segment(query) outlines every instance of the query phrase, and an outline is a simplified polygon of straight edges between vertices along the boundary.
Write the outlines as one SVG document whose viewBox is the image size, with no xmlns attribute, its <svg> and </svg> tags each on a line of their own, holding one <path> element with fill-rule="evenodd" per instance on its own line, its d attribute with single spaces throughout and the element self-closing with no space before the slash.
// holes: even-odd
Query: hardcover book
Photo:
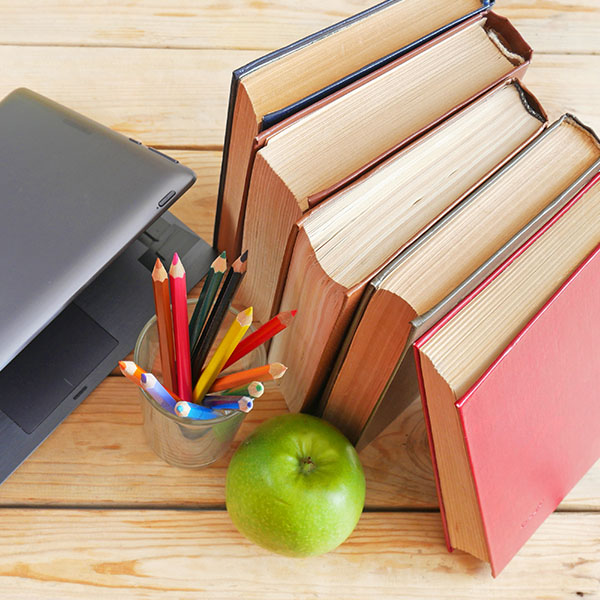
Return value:
<svg viewBox="0 0 600 600">
<path fill-rule="evenodd" d="M 322 415 L 341 429 L 360 449 L 368 443 L 419 395 L 410 345 L 463 298 L 486 276 L 565 204 L 600 168 L 600 143 L 592 132 L 570 115 L 565 115 L 531 142 L 498 172 L 399 256 L 369 283 L 337 359 L 321 402 Z M 373 346 L 381 351 L 373 354 Z M 362 377 L 355 377 L 360 370 Z"/>
<path fill-rule="evenodd" d="M 415 355 L 448 548 L 459 548 L 489 562 L 496 576 L 600 456 L 600 353 L 596 350 L 600 332 L 600 175 L 596 175 L 563 209 L 435 327 L 415 343 Z"/>
<path fill-rule="evenodd" d="M 325 99 L 261 135 L 256 144 L 263 146 L 256 153 L 248 186 L 243 239 L 243 245 L 253 257 L 239 292 L 239 301 L 243 304 L 252 303 L 257 320 L 264 321 L 277 312 L 280 295 L 287 268 L 290 230 L 304 213 L 437 124 L 504 79 L 523 73 L 530 60 L 531 50 L 508 21 L 490 12 L 468 21 Z"/>
<path fill-rule="evenodd" d="M 363 77 L 471 16 L 486 11 L 494 0 L 387 0 L 371 8 L 258 59 L 234 71 L 232 78 L 216 217 L 214 245 L 232 256 L 239 254 L 244 213 L 244 188 L 251 160 L 253 139 L 260 132 Z"/>
<path fill-rule="evenodd" d="M 334 195 L 311 211 L 299 222 L 280 310 L 298 309 L 298 314 L 288 328 L 273 341 L 268 359 L 286 364 L 290 368 L 280 387 L 290 410 L 303 410 L 311 407 L 319 395 L 347 327 L 369 280 L 445 213 L 455 206 L 486 177 L 544 127 L 545 117 L 536 101 L 516 81 L 501 86 L 362 178 Z M 346 399 L 346 408 L 361 403 L 361 396 L 352 392 Z"/>
</svg>

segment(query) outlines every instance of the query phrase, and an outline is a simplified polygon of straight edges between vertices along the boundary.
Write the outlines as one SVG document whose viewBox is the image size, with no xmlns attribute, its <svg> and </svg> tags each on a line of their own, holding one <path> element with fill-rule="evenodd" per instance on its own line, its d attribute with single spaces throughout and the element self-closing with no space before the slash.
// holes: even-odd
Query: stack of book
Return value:
<svg viewBox="0 0 600 600">
<path fill-rule="evenodd" d="M 479 0 L 391 0 L 243 67 L 233 76 L 214 243 L 232 254 L 246 248 L 253 259 L 239 291 L 241 303 L 253 304 L 257 320 L 266 321 L 278 311 L 299 310 L 293 324 L 271 344 L 269 360 L 290 366 L 290 374 L 280 386 L 290 410 L 314 411 L 339 427 L 361 449 L 417 398 L 422 399 L 448 544 L 489 561 L 496 575 L 600 455 L 600 360 L 593 344 L 600 333 L 600 291 L 597 258 L 600 230 L 600 139 L 574 116 L 566 114 L 551 125 L 540 102 L 520 81 L 533 52 L 514 27 Z"/>
</svg>

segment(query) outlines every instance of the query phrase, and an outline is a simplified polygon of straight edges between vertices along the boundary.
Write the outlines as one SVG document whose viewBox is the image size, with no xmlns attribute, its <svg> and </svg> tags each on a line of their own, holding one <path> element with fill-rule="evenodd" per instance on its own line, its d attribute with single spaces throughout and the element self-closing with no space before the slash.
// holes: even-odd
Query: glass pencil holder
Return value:
<svg viewBox="0 0 600 600">
<path fill-rule="evenodd" d="M 171 465 L 184 468 L 197 469 L 213 463 L 226 453 L 243 421 L 246 413 L 239 411 L 218 411 L 219 416 L 209 420 L 195 420 L 179 416 L 170 412 L 161 406 L 145 391 L 139 388 L 145 437 L 149 445 L 158 456 Z M 134 351 L 134 362 L 143 370 L 151 373 L 163 382 L 156 316 L 148 321 L 139 334 Z M 266 353 L 263 346 L 259 346 L 227 369 L 223 373 L 241 371 L 266 364 Z M 209 359 L 239 312 L 231 307 L 227 312 L 209 355 Z M 188 304 L 188 321 L 195 307 L 196 299 L 189 299 Z M 256 329 L 251 325 L 246 336 Z"/>
</svg>

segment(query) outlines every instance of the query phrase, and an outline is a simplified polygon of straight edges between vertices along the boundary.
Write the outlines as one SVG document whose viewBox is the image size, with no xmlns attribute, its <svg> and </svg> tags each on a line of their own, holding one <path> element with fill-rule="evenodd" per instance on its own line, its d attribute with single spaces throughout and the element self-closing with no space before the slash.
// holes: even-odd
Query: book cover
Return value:
<svg viewBox="0 0 600 600">
<path fill-rule="evenodd" d="M 454 406 L 459 417 L 477 498 L 492 574 L 497 576 L 521 547 L 600 456 L 600 390 L 597 379 L 600 368 L 600 355 L 597 351 L 597 341 L 600 335 L 600 246 L 597 246 Z M 596 175 L 557 215 L 437 325 L 414 344 L 415 358 L 420 377 L 420 348 L 446 323 L 451 319 L 560 218 L 579 198 L 600 181 L 600 175 Z M 452 550 L 447 527 L 430 425 L 426 394 L 420 378 L 421 392 L 447 545 Z"/>
</svg>

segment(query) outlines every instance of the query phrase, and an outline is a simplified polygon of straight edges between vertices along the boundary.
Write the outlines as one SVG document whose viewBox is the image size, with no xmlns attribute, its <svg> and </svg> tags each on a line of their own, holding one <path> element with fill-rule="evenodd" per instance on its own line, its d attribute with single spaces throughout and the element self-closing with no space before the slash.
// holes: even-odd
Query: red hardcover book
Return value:
<svg viewBox="0 0 600 600">
<path fill-rule="evenodd" d="M 463 436 L 466 460 L 471 473 L 484 541 L 483 558 L 490 562 L 493 575 L 497 575 L 600 456 L 600 354 L 597 349 L 600 336 L 600 245 L 593 250 L 471 387 L 453 405 L 457 418 L 457 429 Z M 600 181 L 597 175 L 565 208 L 498 269 L 454 310 L 414 344 L 415 355 L 441 511 L 448 548 L 453 549 L 448 518 L 454 507 L 444 498 L 438 465 L 440 458 L 432 430 L 430 407 L 433 397 L 428 398 L 424 378 L 423 347 L 551 227 L 587 192 Z"/>
</svg>

